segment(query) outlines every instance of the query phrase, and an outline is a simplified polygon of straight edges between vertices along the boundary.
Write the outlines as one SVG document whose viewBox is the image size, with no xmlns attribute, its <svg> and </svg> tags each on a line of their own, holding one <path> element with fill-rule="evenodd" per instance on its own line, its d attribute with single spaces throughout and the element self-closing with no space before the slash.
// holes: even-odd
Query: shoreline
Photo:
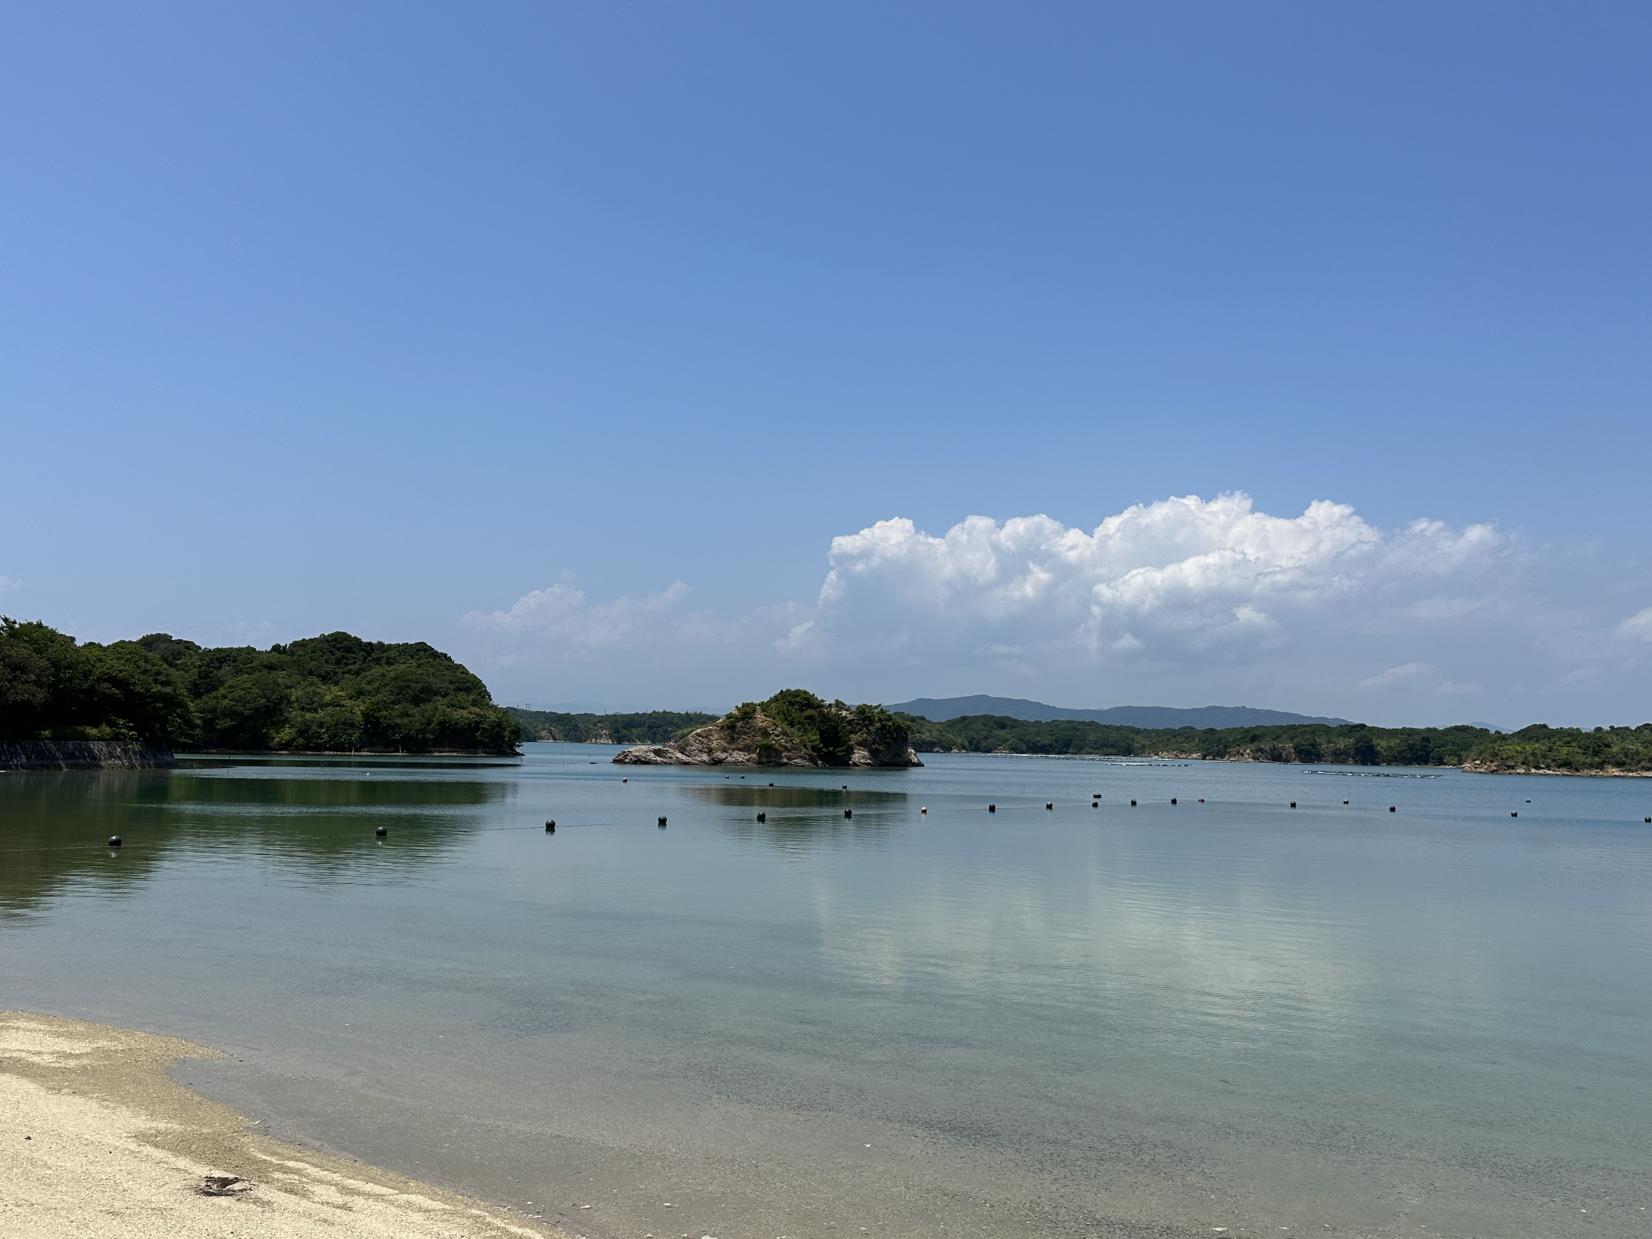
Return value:
<svg viewBox="0 0 1652 1239">
<path fill-rule="evenodd" d="M 1290 766 L 1314 768 L 1332 765 L 1342 768 L 1377 771 L 1392 770 L 1454 771 L 1471 774 L 1592 778 L 1652 778 L 1652 771 L 1609 768 L 1582 770 L 1528 767 L 1502 767 L 1472 762 L 1456 765 L 1425 766 L 1379 765 L 1353 767 L 1338 763 L 1275 760 L 1250 756 L 1205 756 L 1188 752 L 1162 752 L 1150 754 L 1038 753 L 1003 751 L 937 750 L 920 750 L 945 755 L 1031 758 L 1145 764 L 1199 762 L 1213 764 Z"/>
<path fill-rule="evenodd" d="M 229 1234 L 287 1239 L 567 1239 L 566 1233 L 541 1222 L 371 1166 L 258 1135 L 255 1121 L 173 1080 L 169 1069 L 181 1059 L 221 1057 L 214 1051 L 182 1040 L 48 1015 L 0 1010 L 0 1130 L 7 1146 L 0 1160 L 0 1232 L 12 1239 L 62 1239 L 89 1234 L 118 1234 L 129 1239 L 218 1239 Z M 252 1186 L 228 1195 L 203 1195 L 198 1188 L 211 1175 L 234 1176 Z"/>
</svg>

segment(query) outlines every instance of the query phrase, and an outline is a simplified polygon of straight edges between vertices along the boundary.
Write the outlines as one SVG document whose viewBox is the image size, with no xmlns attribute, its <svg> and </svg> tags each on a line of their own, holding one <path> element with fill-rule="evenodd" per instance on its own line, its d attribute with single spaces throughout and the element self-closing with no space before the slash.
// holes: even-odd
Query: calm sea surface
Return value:
<svg viewBox="0 0 1652 1239">
<path fill-rule="evenodd" d="M 915 772 L 740 772 L 613 767 L 606 747 L 531 745 L 520 765 L 250 764 L 159 772 L 0 775 L 0 1007 L 46 1010 L 186 1036 L 229 1052 L 180 1074 L 288 1135 L 505 1203 L 588 1236 L 990 1236 L 1191 1235 L 1644 1236 L 1652 1231 L 1652 832 L 1652 780 L 1314 774 L 1303 768 L 941 756 Z"/>
</svg>

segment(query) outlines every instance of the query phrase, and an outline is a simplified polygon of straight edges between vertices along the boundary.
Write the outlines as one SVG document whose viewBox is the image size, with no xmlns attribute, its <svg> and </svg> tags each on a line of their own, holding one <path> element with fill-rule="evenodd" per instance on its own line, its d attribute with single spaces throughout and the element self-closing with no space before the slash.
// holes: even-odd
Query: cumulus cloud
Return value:
<svg viewBox="0 0 1652 1239">
<path fill-rule="evenodd" d="M 1393 666 L 1361 681 L 1361 688 L 1379 689 L 1433 678 L 1436 673 L 1434 666 L 1426 662 L 1415 661 Z"/>
<path fill-rule="evenodd" d="M 979 647 L 1012 642 L 1026 652 L 1096 661 L 1148 652 L 1218 656 L 1284 643 L 1303 618 L 1350 601 L 1394 609 L 1411 607 L 1440 620 L 1471 613 L 1463 602 L 1428 602 L 1444 579 L 1455 583 L 1498 559 L 1508 543 L 1489 523 L 1456 528 L 1435 520 L 1419 520 L 1393 531 L 1378 530 L 1345 504 L 1317 500 L 1294 518 L 1259 512 L 1248 495 L 1230 492 L 1208 500 L 1191 496 L 1132 506 L 1085 531 L 1041 515 L 998 520 L 971 516 L 938 535 L 923 531 L 907 518 L 893 518 L 833 540 L 811 637 L 818 641 L 880 621 L 904 629 L 921 626 L 931 640 L 976 642 Z"/>
<path fill-rule="evenodd" d="M 1625 619 L 1617 626 L 1616 633 L 1620 637 L 1632 640 L 1652 642 L 1652 607 L 1648 607 Z"/>
<path fill-rule="evenodd" d="M 1442 679 L 1432 664 L 1400 662 L 1419 628 L 1438 636 L 1484 622 L 1486 598 L 1507 582 L 1516 558 L 1512 541 L 1487 522 L 1457 526 L 1426 518 L 1384 530 L 1345 504 L 1317 500 L 1293 517 L 1260 512 L 1245 493 L 1205 498 L 1186 496 L 1127 507 L 1090 528 L 1071 527 L 1049 516 L 967 517 L 937 534 L 897 516 L 831 539 L 823 582 L 812 602 L 785 602 L 736 617 L 693 608 L 682 581 L 653 594 L 594 600 L 566 581 L 533 590 L 502 609 L 472 611 L 462 621 L 487 666 L 565 668 L 556 691 L 610 691 L 607 684 L 578 685 L 577 667 L 701 684 L 700 693 L 758 691 L 783 682 L 810 683 L 831 692 L 881 694 L 1025 688 L 1024 694 L 1101 701 L 1134 690 L 1159 700 L 1253 698 L 1288 707 L 1315 707 L 1325 685 L 1349 688 L 1348 665 L 1364 657 L 1382 668 L 1363 685 L 1454 695 L 1467 684 Z"/>
</svg>

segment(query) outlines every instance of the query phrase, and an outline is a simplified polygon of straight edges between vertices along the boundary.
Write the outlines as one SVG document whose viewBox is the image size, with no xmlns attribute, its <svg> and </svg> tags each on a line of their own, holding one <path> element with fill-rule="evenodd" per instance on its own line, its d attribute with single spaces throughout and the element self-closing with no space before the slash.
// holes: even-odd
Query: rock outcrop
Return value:
<svg viewBox="0 0 1652 1239">
<path fill-rule="evenodd" d="M 174 765 L 173 754 L 167 749 L 128 742 L 112 741 L 20 741 L 0 743 L 0 770 L 55 770 L 121 768 L 164 768 Z"/>
<path fill-rule="evenodd" d="M 639 746 L 625 750 L 612 759 L 617 763 L 651 765 L 742 765 L 805 768 L 854 767 L 910 767 L 923 765 L 911 745 L 905 725 L 875 706 L 852 710 L 840 702 L 828 703 L 791 689 L 765 703 L 744 705 L 717 721 L 695 729 L 671 744 Z M 800 714 L 799 698 L 806 698 Z"/>
</svg>

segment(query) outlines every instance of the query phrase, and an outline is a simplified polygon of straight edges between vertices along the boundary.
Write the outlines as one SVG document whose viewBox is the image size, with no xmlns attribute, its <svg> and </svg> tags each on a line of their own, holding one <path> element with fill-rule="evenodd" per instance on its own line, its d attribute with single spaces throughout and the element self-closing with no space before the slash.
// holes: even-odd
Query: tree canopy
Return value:
<svg viewBox="0 0 1652 1239">
<path fill-rule="evenodd" d="M 209 648 L 161 632 L 108 645 L 80 642 L 39 622 L 0 618 L 0 739 L 119 739 L 173 747 L 257 751 L 453 751 L 511 753 L 520 734 L 517 723 L 493 703 L 485 685 L 461 664 L 427 644 L 370 642 L 341 631 L 259 650 L 249 647 Z"/>
<path fill-rule="evenodd" d="M 1652 771 L 1652 723 L 1635 727 L 1555 728 L 1540 724 L 1507 734 L 1467 725 L 1438 728 L 1380 728 L 1359 724 L 1307 724 L 1209 729 L 1144 729 L 1079 721 L 1036 722 L 981 714 L 938 723 L 903 715 L 918 751 L 996 752 L 1056 755 L 1138 756 L 1172 755 L 1210 759 L 1357 765 L 1460 766 L 1487 770 Z"/>
</svg>

